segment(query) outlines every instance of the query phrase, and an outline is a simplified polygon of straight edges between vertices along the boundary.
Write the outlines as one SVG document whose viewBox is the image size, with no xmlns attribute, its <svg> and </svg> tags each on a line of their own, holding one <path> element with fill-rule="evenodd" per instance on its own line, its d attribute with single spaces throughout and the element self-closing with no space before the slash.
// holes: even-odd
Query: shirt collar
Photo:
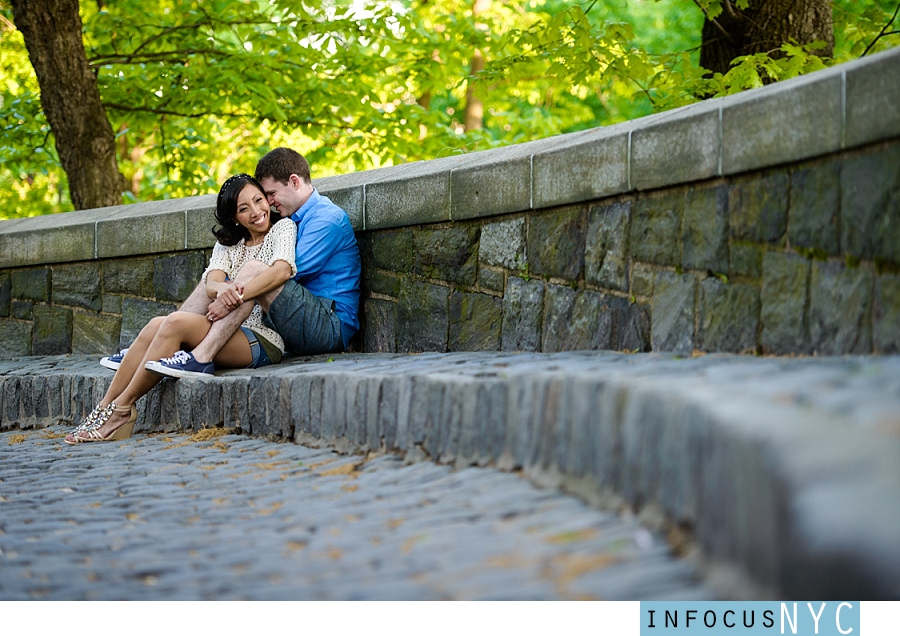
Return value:
<svg viewBox="0 0 900 636">
<path fill-rule="evenodd" d="M 321 197 L 317 190 L 314 188 L 312 193 L 308 199 L 290 218 L 296 223 L 301 222 L 306 213 L 316 205 Z"/>
</svg>

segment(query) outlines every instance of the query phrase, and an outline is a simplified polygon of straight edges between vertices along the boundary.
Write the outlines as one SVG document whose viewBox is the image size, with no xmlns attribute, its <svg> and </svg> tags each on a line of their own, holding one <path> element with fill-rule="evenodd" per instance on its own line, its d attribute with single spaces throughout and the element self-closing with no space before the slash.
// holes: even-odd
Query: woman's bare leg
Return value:
<svg viewBox="0 0 900 636">
<path fill-rule="evenodd" d="M 101 401 L 100 406 L 108 406 L 114 399 L 120 395 L 132 380 L 136 372 L 144 367 L 146 353 L 153 339 L 166 319 L 166 315 L 151 319 L 141 331 L 138 336 L 129 348 L 106 393 Z"/>
<path fill-rule="evenodd" d="M 159 327 L 130 381 L 124 389 L 112 399 L 120 407 L 131 406 L 157 384 L 163 377 L 144 368 L 146 362 L 171 356 L 181 348 L 190 349 L 197 345 L 206 335 L 211 325 L 205 316 L 179 311 L 167 316 Z M 226 344 L 216 358 L 216 363 L 224 368 L 238 368 L 248 366 L 252 361 L 252 353 L 246 337 L 240 330 Z M 98 431 L 104 438 L 127 421 L 129 414 L 113 413 Z"/>
</svg>

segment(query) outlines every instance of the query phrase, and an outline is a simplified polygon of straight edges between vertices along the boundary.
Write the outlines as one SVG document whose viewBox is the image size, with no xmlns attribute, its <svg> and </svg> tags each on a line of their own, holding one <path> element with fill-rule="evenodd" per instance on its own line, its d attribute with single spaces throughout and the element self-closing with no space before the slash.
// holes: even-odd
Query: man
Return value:
<svg viewBox="0 0 900 636">
<path fill-rule="evenodd" d="M 359 328 L 358 312 L 361 269 L 359 249 L 347 213 L 312 187 L 308 161 L 298 153 L 288 148 L 278 148 L 266 154 L 257 164 L 255 176 L 263 187 L 270 206 L 283 217 L 291 217 L 298 227 L 295 258 L 298 273 L 283 285 L 256 299 L 266 314 L 264 321 L 282 336 L 290 353 L 302 355 L 345 351 Z M 238 301 L 231 307 L 225 307 L 220 300 L 210 301 L 205 286 L 201 283 L 182 305 L 182 310 L 207 315 L 214 323 L 207 337 L 188 354 L 149 363 L 155 372 L 175 377 L 210 375 L 214 372 L 213 358 L 249 315 L 255 303 Z M 260 261 L 248 261 L 235 277 L 236 283 L 244 283 L 269 267 Z"/>
</svg>

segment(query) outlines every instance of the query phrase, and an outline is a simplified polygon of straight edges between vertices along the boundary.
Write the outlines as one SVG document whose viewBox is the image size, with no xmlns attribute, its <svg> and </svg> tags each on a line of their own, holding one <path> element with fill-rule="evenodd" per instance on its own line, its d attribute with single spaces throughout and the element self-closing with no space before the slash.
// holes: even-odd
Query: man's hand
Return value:
<svg viewBox="0 0 900 636">
<path fill-rule="evenodd" d="M 210 322 L 214 322 L 223 318 L 228 315 L 231 311 L 220 299 L 218 299 L 210 303 L 206 316 Z"/>
<path fill-rule="evenodd" d="M 243 303 L 244 284 L 234 281 L 219 286 L 216 295 L 216 301 L 222 304 L 229 312 Z"/>
</svg>

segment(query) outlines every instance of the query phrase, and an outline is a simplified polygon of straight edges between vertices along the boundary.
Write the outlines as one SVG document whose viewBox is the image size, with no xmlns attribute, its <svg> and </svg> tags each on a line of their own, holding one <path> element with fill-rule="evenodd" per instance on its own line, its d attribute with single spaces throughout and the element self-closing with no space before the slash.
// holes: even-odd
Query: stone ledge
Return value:
<svg viewBox="0 0 900 636">
<path fill-rule="evenodd" d="M 139 432 L 224 426 L 254 435 L 333 446 L 346 452 L 399 451 L 410 460 L 428 458 L 458 466 L 489 465 L 523 472 L 538 483 L 570 490 L 593 502 L 619 500 L 639 509 L 661 511 L 671 526 L 688 532 L 711 562 L 731 564 L 776 596 L 887 599 L 900 596 L 900 377 L 900 357 L 760 358 L 720 354 L 686 360 L 671 355 L 578 352 L 557 354 L 475 353 L 402 355 L 346 355 L 298 359 L 263 370 L 229 371 L 211 379 L 165 381 L 140 402 Z M 113 373 L 98 366 L 95 357 L 66 356 L 0 361 L 0 428 L 35 427 L 82 418 L 103 393 Z"/>
<path fill-rule="evenodd" d="M 318 189 L 345 208 L 356 231 L 492 216 L 576 203 L 641 190 L 692 182 L 800 161 L 900 136 L 900 96 L 895 79 L 900 65 L 899 47 L 800 78 L 611 126 L 557 136 L 513 146 L 315 180 Z M 144 203 L 0 222 L 0 268 L 210 247 L 215 195 Z"/>
</svg>

